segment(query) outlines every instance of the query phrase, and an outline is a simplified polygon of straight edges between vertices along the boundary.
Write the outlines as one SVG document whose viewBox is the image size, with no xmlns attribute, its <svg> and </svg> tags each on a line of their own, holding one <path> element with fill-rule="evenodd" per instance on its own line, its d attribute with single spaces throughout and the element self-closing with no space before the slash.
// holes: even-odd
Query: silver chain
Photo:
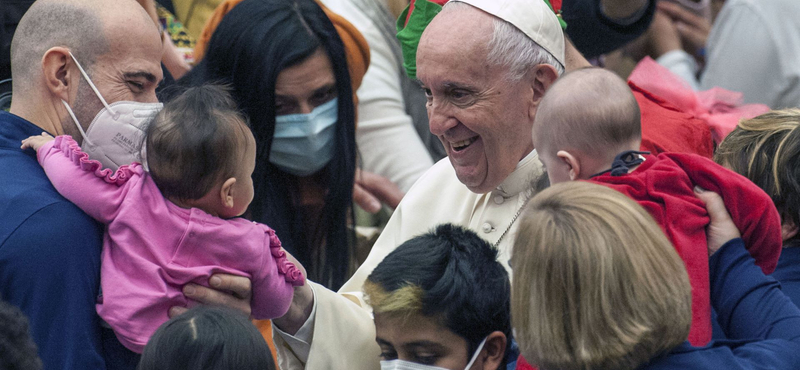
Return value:
<svg viewBox="0 0 800 370">
<path fill-rule="evenodd" d="M 528 196 L 523 203 L 516 213 L 513 217 L 507 228 L 505 230 L 501 235 L 499 239 L 494 243 L 493 247 L 498 248 L 499 245 L 508 232 L 522 212 L 528 202 L 532 197 L 533 196 Z"/>
</svg>

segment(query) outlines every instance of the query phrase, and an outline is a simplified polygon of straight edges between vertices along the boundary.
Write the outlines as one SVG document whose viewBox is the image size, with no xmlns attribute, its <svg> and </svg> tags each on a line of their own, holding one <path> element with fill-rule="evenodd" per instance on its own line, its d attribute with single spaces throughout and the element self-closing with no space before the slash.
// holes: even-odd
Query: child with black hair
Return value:
<svg viewBox="0 0 800 370">
<path fill-rule="evenodd" d="M 510 284 L 507 271 L 497 260 L 498 251 L 470 230 L 446 223 L 429 233 L 413 238 L 400 245 L 375 268 L 364 284 L 365 300 L 372 306 L 376 330 L 376 340 L 381 348 L 381 369 L 466 369 L 477 368 L 489 370 L 504 369 L 508 361 L 517 360 L 513 355 L 509 356 L 511 336 L 510 309 Z"/>
<path fill-rule="evenodd" d="M 189 305 L 181 290 L 187 283 L 206 285 L 211 274 L 224 273 L 248 277 L 253 283 L 252 314 L 257 319 L 277 318 L 286 313 L 292 300 L 293 287 L 304 284 L 304 276 L 287 256 L 273 230 L 267 226 L 239 218 L 247 209 L 253 198 L 252 174 L 255 166 L 255 140 L 246 122 L 238 112 L 235 103 L 224 88 L 217 86 L 203 86 L 189 89 L 165 106 L 145 130 L 145 140 L 147 171 L 138 163 L 120 167 L 115 173 L 88 157 L 70 136 L 51 137 L 45 133 L 23 140 L 22 148 L 33 148 L 49 179 L 60 193 L 95 219 L 107 225 L 101 267 L 101 294 L 97 304 L 98 313 L 111 327 L 122 344 L 139 354 L 151 336 L 161 324 L 167 321 L 169 307 Z"/>
<path fill-rule="evenodd" d="M 226 370 L 230 369 L 243 370 L 272 370 L 276 369 L 269 347 L 256 327 L 240 313 L 224 307 L 199 306 L 171 319 L 159 327 L 143 351 L 137 370 Z"/>
</svg>

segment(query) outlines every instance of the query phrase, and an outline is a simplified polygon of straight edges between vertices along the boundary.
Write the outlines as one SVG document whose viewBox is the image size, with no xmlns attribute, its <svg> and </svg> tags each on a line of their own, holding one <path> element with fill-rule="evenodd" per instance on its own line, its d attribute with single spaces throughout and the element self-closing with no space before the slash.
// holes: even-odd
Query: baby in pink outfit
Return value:
<svg viewBox="0 0 800 370">
<path fill-rule="evenodd" d="M 107 225 L 104 241 L 101 272 L 101 295 L 96 306 L 98 313 L 111 327 L 122 344 L 139 354 L 157 328 L 168 320 L 169 307 L 189 305 L 181 290 L 188 283 L 206 285 L 211 274 L 224 273 L 248 277 L 252 282 L 252 316 L 258 319 L 270 319 L 285 315 L 292 300 L 293 287 L 304 284 L 302 273 L 288 260 L 274 231 L 267 226 L 239 218 L 247 209 L 253 198 L 252 174 L 255 166 L 256 142 L 246 122 L 237 111 L 235 103 L 222 87 L 207 86 L 190 89 L 165 106 L 146 129 L 147 171 L 138 163 L 120 167 L 115 173 L 88 157 L 70 136 L 59 136 L 54 139 L 46 134 L 25 139 L 22 146 L 35 149 L 40 163 L 56 190 L 95 219 Z"/>
</svg>

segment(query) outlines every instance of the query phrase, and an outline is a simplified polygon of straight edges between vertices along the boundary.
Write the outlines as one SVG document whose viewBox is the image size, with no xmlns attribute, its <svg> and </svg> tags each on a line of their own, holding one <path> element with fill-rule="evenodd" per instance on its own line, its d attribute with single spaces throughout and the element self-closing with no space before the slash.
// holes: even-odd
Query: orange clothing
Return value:
<svg viewBox="0 0 800 370">
<path fill-rule="evenodd" d="M 349 22 L 337 14 L 331 11 L 320 2 L 316 1 L 331 21 L 344 44 L 349 72 L 351 80 L 354 100 L 354 104 L 357 105 L 357 100 L 355 94 L 362 81 L 370 62 L 370 50 L 367 42 L 361 33 Z M 194 51 L 194 58 L 196 64 L 203 58 L 209 42 L 214 32 L 226 14 L 244 0 L 227 0 L 218 6 L 212 15 L 207 21 L 196 43 Z"/>
<path fill-rule="evenodd" d="M 262 335 L 267 343 L 269 347 L 275 364 L 278 364 L 277 356 L 277 352 L 272 337 L 272 329 L 271 320 L 253 320 L 253 324 L 257 327 L 259 331 Z"/>
</svg>

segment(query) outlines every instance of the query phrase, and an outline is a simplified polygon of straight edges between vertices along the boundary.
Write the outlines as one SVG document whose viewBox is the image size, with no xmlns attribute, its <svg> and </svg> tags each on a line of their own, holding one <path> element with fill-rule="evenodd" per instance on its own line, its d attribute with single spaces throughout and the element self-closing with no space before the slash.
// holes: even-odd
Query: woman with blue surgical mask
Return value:
<svg viewBox="0 0 800 370">
<path fill-rule="evenodd" d="M 347 223 L 350 218 L 356 165 L 355 112 L 352 87 L 343 44 L 333 24 L 320 7 L 313 0 L 244 0 L 226 14 L 212 36 L 205 56 L 197 66 L 177 83 L 184 85 L 199 85 L 212 82 L 229 84 L 239 107 L 250 122 L 257 144 L 257 162 L 253 176 L 255 196 L 245 216 L 259 222 L 271 225 L 281 237 L 284 247 L 307 267 L 309 278 L 335 290 L 347 279 L 352 259 L 351 236 Z"/>
</svg>

